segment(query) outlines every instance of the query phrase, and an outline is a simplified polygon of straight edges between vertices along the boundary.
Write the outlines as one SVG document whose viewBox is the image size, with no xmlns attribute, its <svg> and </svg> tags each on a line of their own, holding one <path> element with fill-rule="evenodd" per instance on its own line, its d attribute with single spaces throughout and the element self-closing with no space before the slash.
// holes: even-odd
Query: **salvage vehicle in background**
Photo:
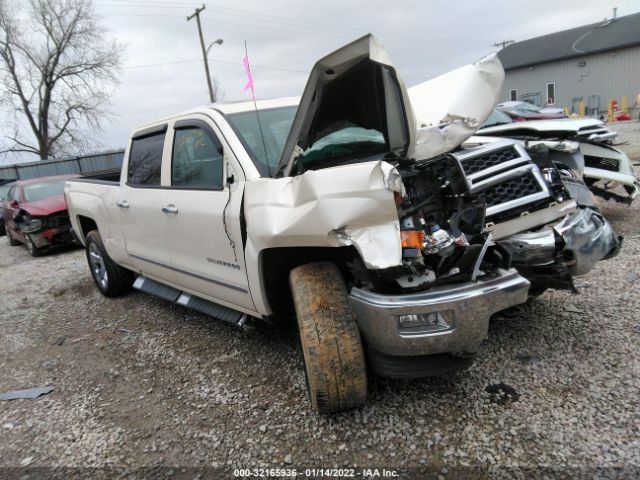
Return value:
<svg viewBox="0 0 640 480">
<path fill-rule="evenodd" d="M 2 206 L 7 238 L 11 246 L 25 244 L 31 256 L 39 256 L 54 247 L 71 244 L 74 240 L 64 195 L 64 186 L 66 180 L 79 176 L 74 174 L 22 180 L 12 183 Z"/>
<path fill-rule="evenodd" d="M 542 108 L 530 103 L 521 101 L 508 101 L 499 104 L 495 107 L 499 110 L 510 116 L 515 122 L 539 120 L 558 119 L 567 118 L 567 116 L 562 108 Z"/>
<path fill-rule="evenodd" d="M 519 248 L 524 262 L 543 259 L 570 275 L 587 272 L 595 262 L 617 252 L 617 239 L 604 217 L 584 215 L 553 164 L 532 156 L 513 141 L 465 150 L 459 146 L 491 112 L 501 90 L 504 72 L 495 54 L 407 91 L 381 45 L 369 34 L 316 62 L 301 99 L 293 98 L 211 105 L 152 122 L 132 132 L 119 181 L 72 179 L 64 187 L 73 226 L 86 249 L 87 261 L 97 288 L 106 296 L 122 295 L 133 287 L 241 327 L 274 317 L 287 318 L 294 312 L 299 326 L 309 396 L 316 412 L 339 411 L 365 403 L 368 369 L 382 375 L 404 378 L 438 374 L 468 367 L 486 337 L 491 314 L 527 301 L 531 282 L 512 267 L 510 247 Z M 540 229 L 552 222 L 564 222 L 564 229 L 537 243 L 529 238 L 520 248 L 513 237 Z M 534 271 L 531 278 L 543 289 L 557 271 Z M 461 104 L 467 98 L 478 99 L 473 105 Z M 595 238 L 591 249 L 580 248 Z"/>
<path fill-rule="evenodd" d="M 499 138 L 506 137 L 529 143 L 544 142 L 555 152 L 574 153 L 573 161 L 566 165 L 578 173 L 594 193 L 605 199 L 610 199 L 630 205 L 640 192 L 640 181 L 637 177 L 631 162 L 625 153 L 613 146 L 613 140 L 617 137 L 617 133 L 611 130 L 600 120 L 588 118 L 539 121 L 515 122 L 502 112 L 495 110 L 476 133 L 480 135 Z M 622 187 L 622 192 L 615 192 L 618 186 Z"/>
<path fill-rule="evenodd" d="M 7 196 L 8 192 L 12 185 L 12 182 L 8 182 L 0 186 L 0 236 L 4 236 L 6 233 L 5 227 L 4 216 L 2 213 L 3 209 L 2 206 Z"/>
</svg>

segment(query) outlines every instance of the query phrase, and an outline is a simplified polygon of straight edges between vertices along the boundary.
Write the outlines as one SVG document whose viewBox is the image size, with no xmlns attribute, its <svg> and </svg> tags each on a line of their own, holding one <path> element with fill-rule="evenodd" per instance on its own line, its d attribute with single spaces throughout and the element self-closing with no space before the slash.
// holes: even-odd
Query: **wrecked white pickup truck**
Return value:
<svg viewBox="0 0 640 480">
<path fill-rule="evenodd" d="M 417 86 L 408 94 L 382 47 L 370 34 L 317 61 L 301 99 L 262 100 L 254 103 L 216 104 L 153 122 L 135 131 L 127 148 L 119 183 L 81 179 L 67 182 L 65 191 L 74 229 L 86 247 L 88 263 L 98 289 L 109 297 L 136 288 L 237 325 L 295 314 L 298 320 L 310 399 L 317 412 L 337 411 L 363 404 L 367 388 L 367 370 L 394 377 L 412 377 L 436 374 L 467 367 L 487 334 L 491 314 L 527 301 L 532 281 L 539 291 L 551 285 L 567 289 L 573 275 L 587 272 L 595 262 L 615 253 L 619 242 L 604 217 L 573 197 L 556 169 L 540 155 L 537 159 L 511 140 L 466 150 L 459 147 L 493 109 L 504 75 L 495 55 L 445 77 L 450 103 L 428 100 L 442 79 Z M 465 98 L 479 98 L 470 109 L 456 105 L 455 89 Z"/>
<path fill-rule="evenodd" d="M 488 139 L 506 137 L 518 140 L 522 143 L 545 143 L 550 147 L 552 156 L 560 155 L 565 163 L 580 176 L 595 194 L 605 199 L 612 199 L 618 202 L 629 204 L 640 194 L 640 182 L 628 157 L 624 152 L 616 148 L 613 143 L 618 134 L 608 128 L 602 121 L 590 118 L 578 119 L 566 119 L 514 122 L 508 115 L 496 109 L 477 132 L 477 136 L 484 136 Z M 572 158 L 567 162 L 569 153 Z M 473 141 L 477 141 L 479 137 L 474 137 Z"/>
</svg>

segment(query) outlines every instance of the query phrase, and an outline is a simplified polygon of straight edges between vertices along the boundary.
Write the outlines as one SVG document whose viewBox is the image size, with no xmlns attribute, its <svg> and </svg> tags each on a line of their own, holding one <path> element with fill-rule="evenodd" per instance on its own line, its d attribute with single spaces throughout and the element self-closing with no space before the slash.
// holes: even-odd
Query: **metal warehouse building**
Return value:
<svg viewBox="0 0 640 480">
<path fill-rule="evenodd" d="M 530 102 L 539 106 L 552 105 L 559 107 L 566 107 L 578 114 L 580 102 L 584 102 L 587 115 L 594 115 L 608 110 L 608 101 L 614 99 L 621 105 L 625 96 L 629 107 L 635 106 L 640 92 L 640 13 L 616 18 L 614 9 L 614 17 L 592 24 L 522 41 L 507 46 L 498 53 L 506 72 L 503 100 L 518 100 Z"/>
</svg>

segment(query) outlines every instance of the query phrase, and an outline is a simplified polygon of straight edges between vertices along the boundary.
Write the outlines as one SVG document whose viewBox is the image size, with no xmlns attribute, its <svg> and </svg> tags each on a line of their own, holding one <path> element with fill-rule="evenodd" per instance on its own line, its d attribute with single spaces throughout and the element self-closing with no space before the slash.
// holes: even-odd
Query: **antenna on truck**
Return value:
<svg viewBox="0 0 640 480">
<path fill-rule="evenodd" d="M 259 128 L 261 138 L 264 150 L 265 157 L 270 178 L 272 175 L 271 168 L 266 147 L 266 144 L 259 114 L 256 102 L 254 90 L 253 79 L 250 69 L 247 48 L 247 44 L 244 40 L 245 53 L 244 64 L 248 79 L 247 83 L 243 89 L 243 91 L 249 88 L 251 89 L 252 97 L 253 102 Z"/>
</svg>

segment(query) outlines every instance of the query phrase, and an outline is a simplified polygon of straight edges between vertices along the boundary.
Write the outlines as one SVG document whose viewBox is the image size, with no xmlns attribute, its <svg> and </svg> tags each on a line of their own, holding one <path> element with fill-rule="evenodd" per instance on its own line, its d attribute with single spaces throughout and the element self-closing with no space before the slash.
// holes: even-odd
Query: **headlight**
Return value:
<svg viewBox="0 0 640 480">
<path fill-rule="evenodd" d="M 23 232 L 26 233 L 33 233 L 41 229 L 42 229 L 43 223 L 41 219 L 37 218 L 32 218 L 24 223 L 22 227 Z"/>
</svg>

